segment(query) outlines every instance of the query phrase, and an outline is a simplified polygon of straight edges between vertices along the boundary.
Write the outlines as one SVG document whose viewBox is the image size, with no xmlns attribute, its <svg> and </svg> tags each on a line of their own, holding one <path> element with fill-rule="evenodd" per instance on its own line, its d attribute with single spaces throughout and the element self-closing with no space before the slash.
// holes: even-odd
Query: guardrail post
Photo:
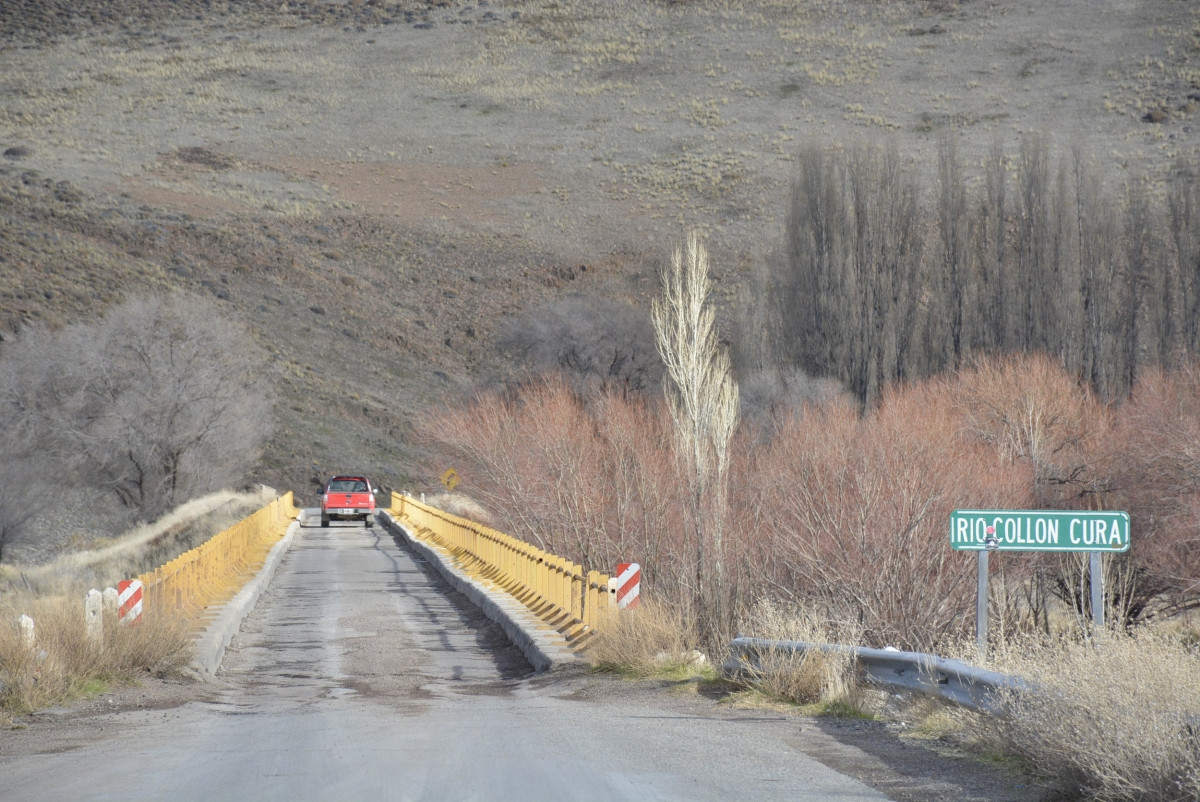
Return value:
<svg viewBox="0 0 1200 802">
<path fill-rule="evenodd" d="M 584 577 L 582 565 L 572 563 L 570 567 L 571 571 L 568 578 L 569 586 L 569 610 L 571 618 L 576 621 L 583 622 L 583 583 Z"/>
<path fill-rule="evenodd" d="M 584 592 L 584 623 L 591 630 L 599 629 L 600 623 L 598 612 L 599 606 L 599 587 L 604 578 L 600 572 L 592 570 L 588 572 Z"/>
<path fill-rule="evenodd" d="M 556 572 L 555 581 L 556 594 L 555 605 L 559 610 L 565 610 L 568 606 L 568 597 L 567 593 L 569 580 L 567 575 L 568 565 L 562 558 L 556 558 L 555 563 Z"/>
<path fill-rule="evenodd" d="M 546 559 L 548 588 L 547 589 L 547 596 L 550 603 L 553 607 L 561 608 L 561 568 L 559 558 L 553 555 L 548 554 Z"/>
<path fill-rule="evenodd" d="M 570 614 L 571 610 L 571 591 L 572 583 L 571 576 L 573 565 L 565 559 L 559 558 L 559 567 L 560 575 L 558 584 L 559 590 L 559 594 L 558 607 L 566 613 Z"/>
</svg>

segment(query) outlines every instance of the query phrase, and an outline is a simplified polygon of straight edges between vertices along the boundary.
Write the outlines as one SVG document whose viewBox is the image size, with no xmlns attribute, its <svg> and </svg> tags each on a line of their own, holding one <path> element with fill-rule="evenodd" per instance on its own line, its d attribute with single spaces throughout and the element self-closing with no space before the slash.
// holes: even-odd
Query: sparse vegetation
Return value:
<svg viewBox="0 0 1200 802">
<path fill-rule="evenodd" d="M 501 325 L 496 344 L 506 355 L 521 362 L 537 373 L 557 370 L 569 377 L 578 391 L 585 394 L 594 389 L 630 393 L 656 389 L 661 379 L 662 367 L 655 352 L 653 330 L 645 313 L 632 305 L 574 295 Z"/>
<path fill-rule="evenodd" d="M 712 673 L 713 669 L 708 663 L 698 661 L 702 656 L 696 649 L 698 644 L 692 623 L 675 606 L 654 600 L 650 600 L 613 618 L 610 625 L 597 632 L 587 645 L 587 657 L 599 670 L 616 670 L 636 677 L 686 675 Z"/>
<path fill-rule="evenodd" d="M 813 650 L 799 655 L 788 652 L 777 652 L 761 655 L 758 667 L 742 680 L 768 696 L 805 706 L 810 711 L 864 712 L 865 705 L 856 662 L 852 655 L 844 653 L 826 653 Z M 761 638 L 817 644 L 858 644 L 861 640 L 861 629 L 855 624 L 836 624 L 830 617 L 817 615 L 811 610 L 786 608 L 771 600 L 764 600 L 755 606 L 742 625 L 743 630 Z"/>
<path fill-rule="evenodd" d="M 89 588 L 105 588 L 163 564 L 247 516 L 270 500 L 263 494 L 222 492 L 187 503 L 154 523 L 141 526 L 108 542 L 65 554 L 45 565 L 0 567 L 0 720 L 98 693 L 112 687 L 133 684 L 146 675 L 167 676 L 183 670 L 190 662 L 194 622 L 183 616 L 169 616 L 147 606 L 140 624 L 130 626 L 119 624 L 112 610 L 104 613 L 102 641 L 94 643 L 87 637 L 83 603 Z M 16 623 L 23 614 L 34 620 L 34 645 L 26 644 Z"/>
<path fill-rule="evenodd" d="M 186 624 L 166 616 L 156 616 L 148 610 L 139 626 L 119 625 L 114 615 L 105 614 L 102 640 L 93 643 L 86 634 L 81 593 L 35 599 L 7 596 L 0 604 L 0 709 L 0 715 L 14 716 L 56 705 L 118 685 L 131 684 L 147 674 L 165 676 L 184 669 L 190 658 L 191 636 Z M 31 647 L 25 643 L 14 623 L 22 613 L 35 621 L 36 642 Z"/>
<path fill-rule="evenodd" d="M 132 578 L 164 564 L 246 517 L 274 498 L 263 493 L 236 493 L 222 491 L 195 499 L 171 511 L 156 521 L 138 526 L 127 532 L 98 541 L 77 544 L 76 548 L 66 549 L 54 559 L 35 565 L 12 563 L 0 566 L 0 593 L 18 596 L 51 597 L 71 592 L 80 595 L 90 587 L 113 587 L 119 580 Z"/>
<path fill-rule="evenodd" d="M 991 653 L 987 667 L 1023 677 L 1037 688 L 1034 693 L 1007 693 L 1001 698 L 1008 712 L 1003 717 L 986 717 L 958 708 L 938 706 L 931 713 L 937 721 L 915 723 L 916 728 L 935 729 L 952 740 L 984 753 L 1017 757 L 1067 798 L 1117 802 L 1182 802 L 1200 797 L 1200 748 L 1195 723 L 1200 713 L 1200 657 L 1194 645 L 1174 634 L 1142 630 L 1132 634 L 1114 632 L 1094 639 L 1022 637 L 1000 646 Z"/>
</svg>

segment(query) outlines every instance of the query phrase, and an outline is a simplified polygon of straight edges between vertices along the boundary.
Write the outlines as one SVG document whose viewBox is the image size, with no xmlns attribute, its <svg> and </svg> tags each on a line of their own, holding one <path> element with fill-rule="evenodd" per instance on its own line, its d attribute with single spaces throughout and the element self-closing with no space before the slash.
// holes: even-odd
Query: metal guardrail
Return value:
<svg viewBox="0 0 1200 802">
<path fill-rule="evenodd" d="M 261 567 L 272 546 L 283 537 L 291 520 L 300 514 L 294 506 L 293 493 L 289 491 L 241 521 L 215 535 L 202 545 L 187 552 L 153 571 L 138 576 L 144 587 L 144 601 L 147 610 L 161 610 L 173 615 L 191 618 L 200 614 L 206 607 L 231 598 L 244 583 L 247 574 Z"/>
<path fill-rule="evenodd" d="M 571 645 L 579 645 L 602 627 L 614 608 L 608 575 L 595 571 L 586 571 L 579 565 L 477 523 L 451 514 L 394 492 L 389 513 L 405 524 L 416 537 L 432 542 L 451 554 L 465 571 L 501 587 L 549 625 L 561 633 Z"/>
<path fill-rule="evenodd" d="M 987 670 L 930 654 L 831 644 L 819 644 L 740 637 L 730 642 L 730 656 L 722 666 L 727 675 L 748 674 L 765 670 L 763 656 L 785 654 L 800 655 L 813 650 L 826 653 L 851 654 L 870 681 L 880 684 L 933 694 L 970 708 L 993 714 L 1003 713 L 1000 691 L 1030 691 L 1033 687 L 1021 678 Z"/>
</svg>

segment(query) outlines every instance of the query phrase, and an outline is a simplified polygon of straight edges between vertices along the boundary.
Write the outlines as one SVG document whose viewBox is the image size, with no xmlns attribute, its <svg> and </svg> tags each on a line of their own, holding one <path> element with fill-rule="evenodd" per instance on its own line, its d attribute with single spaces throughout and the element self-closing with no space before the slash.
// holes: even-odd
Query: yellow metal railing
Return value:
<svg viewBox="0 0 1200 802">
<path fill-rule="evenodd" d="M 202 545 L 183 554 L 162 566 L 138 577 L 143 584 L 143 596 L 146 609 L 166 612 L 172 615 L 195 618 L 208 606 L 228 600 L 244 585 L 248 574 L 258 570 L 272 547 L 283 537 L 290 522 L 300 514 L 289 491 L 263 508 L 211 538 Z"/>
<path fill-rule="evenodd" d="M 604 626 L 614 609 L 608 576 L 596 571 L 584 571 L 583 567 L 477 523 L 458 517 L 393 492 L 390 513 L 420 539 L 432 543 L 451 555 L 466 572 L 502 588 L 548 624 L 560 632 L 574 645 L 579 645 Z"/>
</svg>

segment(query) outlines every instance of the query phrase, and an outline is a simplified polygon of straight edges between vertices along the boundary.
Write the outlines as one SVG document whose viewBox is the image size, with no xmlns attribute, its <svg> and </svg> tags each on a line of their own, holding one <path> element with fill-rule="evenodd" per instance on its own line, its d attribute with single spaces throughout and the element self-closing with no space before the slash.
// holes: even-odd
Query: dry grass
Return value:
<svg viewBox="0 0 1200 802">
<path fill-rule="evenodd" d="M 36 598 L 54 595 L 82 595 L 91 587 L 102 589 L 166 563 L 244 518 L 274 498 L 263 493 L 237 493 L 222 491 L 187 502 L 153 523 L 142 525 L 117 538 L 92 544 L 91 548 L 71 552 L 50 563 L 39 566 L 0 565 L 0 588 L 10 588 L 6 601 L 13 603 L 13 598 Z"/>
<path fill-rule="evenodd" d="M 434 495 L 427 497 L 427 504 L 449 513 L 481 524 L 490 525 L 493 519 L 491 515 L 479 502 L 467 495 L 460 493 L 448 492 Z"/>
<path fill-rule="evenodd" d="M 712 672 L 708 662 L 696 649 L 697 638 L 679 610 L 663 604 L 644 599 L 636 609 L 620 611 L 587 645 L 586 657 L 601 670 L 614 671 L 636 677 L 695 675 Z"/>
<path fill-rule="evenodd" d="M 240 520 L 269 500 L 265 494 L 224 492 L 206 496 L 183 505 L 153 524 L 141 526 L 122 537 L 91 549 L 68 554 L 52 563 L 34 568 L 5 566 L 0 583 L 12 588 L 0 598 L 0 716 L 19 715 L 99 692 L 108 687 L 133 683 L 146 674 L 162 676 L 178 671 L 190 662 L 192 643 L 189 621 L 157 616 L 148 609 L 137 626 L 120 626 L 111 610 L 105 613 L 102 639 L 96 644 L 88 638 L 85 627 L 84 601 L 88 588 L 110 586 L 170 560 Z M 24 643 L 16 621 L 25 614 L 35 621 L 35 643 L 31 648 Z"/>
<path fill-rule="evenodd" d="M 147 673 L 159 676 L 168 675 L 184 667 L 191 658 L 191 635 L 181 622 L 147 613 L 139 626 L 120 626 L 112 614 L 105 614 L 103 634 L 99 642 L 90 641 L 85 630 L 83 597 L 63 596 L 37 600 L 17 608 L 8 600 L 0 608 L 0 681 L 0 715 L 19 715 L 99 692 L 110 686 L 134 683 Z M 31 648 L 26 645 L 15 623 L 21 614 L 29 615 L 36 623 L 36 642 Z"/>
<path fill-rule="evenodd" d="M 1085 642 L 1024 649 L 1006 658 L 1006 669 L 1038 685 L 1043 691 L 1011 699 L 1011 715 L 1002 730 L 1005 746 L 1048 775 L 1061 777 L 1071 788 L 1096 800 L 1194 800 L 1200 798 L 1200 653 L 1176 639 L 1146 632 L 1132 636 L 1112 635 L 1092 643 Z"/>
<path fill-rule="evenodd" d="M 1001 757 L 1017 757 L 1039 774 L 1053 779 L 1066 797 L 1113 802 L 1178 802 L 1200 799 L 1200 652 L 1184 633 L 1165 634 L 1139 630 L 1135 635 L 1111 634 L 1095 641 L 1014 641 L 996 647 L 985 667 L 1022 677 L 1039 689 L 1034 693 L 1006 695 L 1007 716 L 992 718 L 963 709 L 939 706 L 931 711 L 910 710 L 915 733 L 965 743 L 974 751 Z"/>
<path fill-rule="evenodd" d="M 857 661 L 852 654 L 811 651 L 800 654 L 781 651 L 760 656 L 759 666 L 748 675 L 747 681 L 752 688 L 770 697 L 804 705 L 811 705 L 823 710 L 862 715 L 866 708 L 863 690 L 858 681 Z M 743 627 L 756 637 L 819 644 L 858 644 L 862 637 L 861 627 L 841 622 L 834 622 L 806 608 L 788 609 L 769 601 L 758 604 Z"/>
</svg>

